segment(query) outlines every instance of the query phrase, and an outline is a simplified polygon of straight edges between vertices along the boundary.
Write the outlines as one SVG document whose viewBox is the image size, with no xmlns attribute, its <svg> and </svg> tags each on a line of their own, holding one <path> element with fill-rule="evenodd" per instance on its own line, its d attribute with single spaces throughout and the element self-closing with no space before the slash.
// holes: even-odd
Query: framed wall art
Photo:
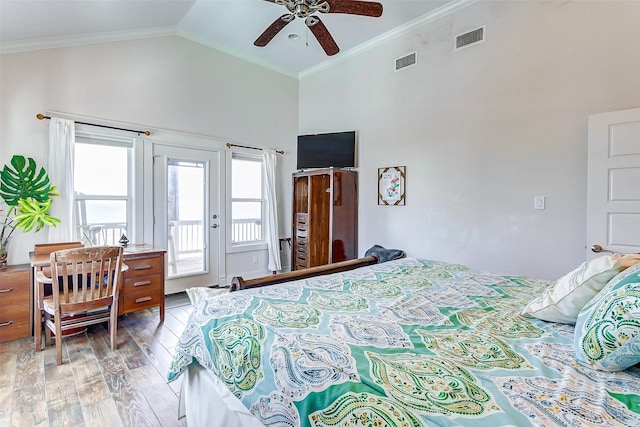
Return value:
<svg viewBox="0 0 640 427">
<path fill-rule="evenodd" d="M 378 205 L 404 206 L 406 197 L 405 189 L 406 171 L 406 166 L 398 166 L 394 167 L 378 168 Z"/>
</svg>

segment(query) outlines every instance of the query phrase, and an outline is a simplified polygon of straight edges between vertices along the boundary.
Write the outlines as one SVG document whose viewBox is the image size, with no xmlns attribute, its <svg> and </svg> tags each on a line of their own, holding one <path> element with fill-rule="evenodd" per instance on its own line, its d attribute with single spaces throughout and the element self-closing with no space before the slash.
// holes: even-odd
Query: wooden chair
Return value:
<svg viewBox="0 0 640 427">
<path fill-rule="evenodd" d="M 50 266 L 48 265 L 45 267 L 32 267 L 32 281 L 34 300 L 34 323 L 35 347 L 36 351 L 42 351 L 42 337 L 43 315 L 43 302 L 45 297 L 51 295 L 50 291 L 45 296 L 45 286 L 41 284 L 37 283 L 37 276 L 39 271 L 44 271 L 45 276 L 50 274 Z M 50 259 L 50 254 L 55 251 L 66 249 L 79 248 L 84 247 L 84 243 L 77 241 L 63 242 L 38 244 L 34 245 L 34 250 L 32 254 L 32 262 L 36 259 L 40 259 L 39 265 L 46 261 L 48 263 Z"/>
<path fill-rule="evenodd" d="M 116 349 L 118 294 L 121 277 L 123 251 L 122 247 L 104 246 L 70 249 L 57 251 L 50 253 L 51 277 L 45 276 L 44 272 L 39 271 L 36 279 L 41 284 L 50 284 L 54 295 L 44 298 L 42 307 L 44 312 L 45 344 L 51 344 L 51 333 L 55 332 L 55 337 L 58 365 L 62 364 L 62 337 L 64 331 L 75 329 L 102 322 L 108 322 L 109 326 L 112 350 Z"/>
</svg>

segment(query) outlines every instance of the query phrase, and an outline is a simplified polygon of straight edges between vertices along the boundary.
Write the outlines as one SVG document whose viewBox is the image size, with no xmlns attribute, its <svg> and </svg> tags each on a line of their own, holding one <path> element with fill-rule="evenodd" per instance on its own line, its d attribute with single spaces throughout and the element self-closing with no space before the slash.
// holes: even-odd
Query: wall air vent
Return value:
<svg viewBox="0 0 640 427">
<path fill-rule="evenodd" d="M 486 26 L 482 26 L 475 29 L 458 35 L 455 37 L 455 41 L 454 50 L 458 50 L 483 42 L 485 39 L 485 30 Z"/>
<path fill-rule="evenodd" d="M 417 52 L 412 52 L 412 53 L 396 59 L 395 62 L 395 71 L 398 71 L 414 65 L 417 63 Z"/>
</svg>

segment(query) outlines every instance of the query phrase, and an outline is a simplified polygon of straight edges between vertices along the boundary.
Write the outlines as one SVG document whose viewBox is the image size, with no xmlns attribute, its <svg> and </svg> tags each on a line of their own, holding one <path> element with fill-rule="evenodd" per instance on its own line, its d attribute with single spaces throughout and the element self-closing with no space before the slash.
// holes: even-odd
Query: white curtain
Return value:
<svg viewBox="0 0 640 427">
<path fill-rule="evenodd" d="M 281 264 L 279 246 L 276 188 L 276 172 L 277 154 L 274 149 L 263 149 L 263 175 L 265 180 L 266 198 L 266 239 L 268 246 L 269 261 L 268 266 L 269 270 L 273 271 L 277 271 L 281 270 Z"/>
<path fill-rule="evenodd" d="M 49 227 L 49 242 L 61 242 L 73 240 L 73 181 L 74 159 L 75 127 L 75 121 L 52 117 L 50 121 L 49 134 L 49 159 L 47 171 L 52 185 L 57 186 L 60 196 L 53 199 L 51 207 L 51 215 L 60 219 L 61 223 L 54 227 Z"/>
</svg>

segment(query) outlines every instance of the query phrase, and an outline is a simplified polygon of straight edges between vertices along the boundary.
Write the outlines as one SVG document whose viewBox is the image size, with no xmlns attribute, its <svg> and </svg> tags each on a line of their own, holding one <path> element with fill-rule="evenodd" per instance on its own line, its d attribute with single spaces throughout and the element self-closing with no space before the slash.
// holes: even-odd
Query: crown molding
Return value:
<svg viewBox="0 0 640 427">
<path fill-rule="evenodd" d="M 434 21 L 457 11 L 480 0 L 454 0 L 404 25 L 392 30 L 340 54 L 337 58 L 332 58 L 298 73 L 289 71 L 260 60 L 225 46 L 214 43 L 193 33 L 183 30 L 176 26 L 97 33 L 12 41 L 0 42 L 0 54 L 5 54 L 47 49 L 123 41 L 169 36 L 179 36 L 205 46 L 236 57 L 267 69 L 299 80 L 330 67 L 371 49 L 383 42 L 404 34 L 426 23 Z"/>
<path fill-rule="evenodd" d="M 382 42 L 393 39 L 429 22 L 431 22 L 444 17 L 466 7 L 471 4 L 480 0 L 454 0 L 418 18 L 355 47 L 345 52 L 335 59 L 331 59 L 309 68 L 303 71 L 298 74 L 298 79 L 302 79 L 311 75 L 373 48 Z"/>
<path fill-rule="evenodd" d="M 0 54 L 15 53 L 38 50 L 105 43 L 176 35 L 177 31 L 175 26 L 171 27 L 161 27 L 142 29 L 86 34 L 42 38 L 34 39 L 9 41 L 0 43 Z"/>
</svg>

